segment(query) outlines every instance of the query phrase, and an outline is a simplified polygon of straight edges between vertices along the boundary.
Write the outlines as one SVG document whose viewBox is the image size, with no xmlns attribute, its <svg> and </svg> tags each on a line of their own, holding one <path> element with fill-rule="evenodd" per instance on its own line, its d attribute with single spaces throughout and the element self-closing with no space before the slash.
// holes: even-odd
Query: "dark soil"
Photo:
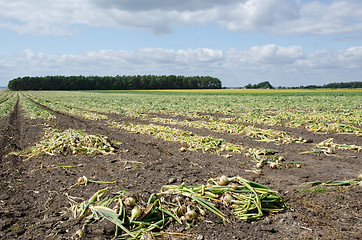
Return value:
<svg viewBox="0 0 362 240">
<path fill-rule="evenodd" d="M 300 156 L 299 152 L 309 150 L 317 143 L 328 138 L 333 137 L 337 143 L 347 143 L 362 146 L 362 139 L 354 135 L 326 134 L 318 134 L 300 129 L 291 129 L 293 134 L 300 134 L 306 139 L 311 139 L 313 143 L 279 145 L 255 141 L 244 136 L 216 133 L 203 129 L 179 127 L 202 135 L 223 138 L 230 142 L 252 147 L 262 147 L 280 150 L 289 161 L 303 162 L 302 168 L 270 169 L 266 165 L 263 169 L 264 174 L 260 176 L 244 170 L 255 168 L 255 162 L 236 153 L 230 159 L 211 153 L 189 151 L 181 152 L 179 143 L 169 142 L 157 139 L 149 135 L 136 134 L 109 127 L 105 121 L 93 121 L 55 111 L 56 119 L 52 121 L 26 119 L 18 103 L 10 117 L 0 119 L 0 197 L 0 239 L 70 239 L 84 224 L 83 220 L 73 219 L 68 209 L 70 205 L 66 195 L 87 199 L 100 189 L 108 187 L 113 191 L 126 190 L 135 197 L 146 201 L 151 194 L 159 191 L 162 186 L 170 183 L 175 184 L 199 185 L 205 184 L 208 179 L 223 175 L 243 177 L 263 184 L 279 192 L 284 198 L 288 208 L 285 212 L 267 215 L 259 220 L 252 222 L 230 218 L 230 222 L 222 224 L 216 216 L 208 214 L 205 219 L 186 231 L 183 226 L 175 224 L 168 227 L 167 231 L 184 233 L 184 236 L 165 236 L 161 239 L 362 239 L 361 205 L 362 193 L 360 186 L 327 187 L 315 189 L 303 184 L 307 182 L 321 180 L 337 180 L 356 179 L 361 171 L 361 153 L 349 151 L 339 151 L 330 156 L 309 154 Z M 108 136 L 112 141 L 121 142 L 114 155 L 81 156 L 41 156 L 28 159 L 6 154 L 11 152 L 25 149 L 41 138 L 46 123 L 60 129 L 82 129 L 89 133 L 98 133 Z M 115 226 L 104 221 L 88 228 L 84 239 L 113 239 Z M 92 179 L 115 182 L 115 184 L 95 184 L 90 183 L 86 186 L 77 186 L 70 188 L 82 176 Z M 112 120 L 135 122 L 140 121 L 122 116 L 112 115 Z M 56 166 L 74 166 L 74 168 L 50 168 Z"/>
</svg>

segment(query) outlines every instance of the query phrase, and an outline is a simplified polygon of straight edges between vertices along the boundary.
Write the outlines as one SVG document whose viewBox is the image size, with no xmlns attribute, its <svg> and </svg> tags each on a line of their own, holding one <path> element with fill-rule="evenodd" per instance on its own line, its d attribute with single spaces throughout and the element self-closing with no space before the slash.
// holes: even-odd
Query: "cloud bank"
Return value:
<svg viewBox="0 0 362 240">
<path fill-rule="evenodd" d="M 79 54 L 51 54 L 37 53 L 27 49 L 19 55 L 10 59 L 6 59 L 0 56 L 0 74 L 10 73 L 12 69 L 17 69 L 15 76 L 8 75 L 9 79 L 21 76 L 68 75 L 118 75 L 150 74 L 161 75 L 166 74 L 187 75 L 208 75 L 218 77 L 223 81 L 224 86 L 243 86 L 250 82 L 269 80 L 275 85 L 294 86 L 313 84 L 317 81 L 323 83 L 328 83 L 334 81 L 354 81 L 362 74 L 362 46 L 359 46 L 337 51 L 317 51 L 306 54 L 301 46 L 290 46 L 284 47 L 271 44 L 260 46 L 254 46 L 245 50 L 235 49 L 223 50 L 204 48 L 175 50 L 156 48 L 145 48 L 132 51 L 128 50 L 117 51 L 113 50 L 90 51 Z"/>
<path fill-rule="evenodd" d="M 79 25 L 95 27 L 116 27 L 126 29 L 147 29 L 157 34 L 172 33 L 172 26 L 179 25 L 194 25 L 217 24 L 221 27 L 230 31 L 264 31 L 275 34 L 307 34 L 320 35 L 343 34 L 362 32 L 362 1 L 353 0 L 335 1 L 267 0 L 200 0 L 196 1 L 192 0 L 104 0 L 12 0 L 0 0 L 0 27 L 14 31 L 20 34 L 43 35 L 71 35 L 75 34 Z"/>
</svg>

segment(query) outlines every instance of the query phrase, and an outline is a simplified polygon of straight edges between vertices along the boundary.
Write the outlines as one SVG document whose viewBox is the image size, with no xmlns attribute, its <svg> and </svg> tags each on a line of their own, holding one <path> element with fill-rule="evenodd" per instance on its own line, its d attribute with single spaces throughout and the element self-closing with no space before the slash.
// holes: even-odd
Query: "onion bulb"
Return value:
<svg viewBox="0 0 362 240">
<path fill-rule="evenodd" d="M 277 168 L 277 166 L 278 164 L 274 162 L 271 162 L 269 165 L 269 167 L 273 169 Z"/>
<path fill-rule="evenodd" d="M 84 238 L 85 234 L 85 231 L 82 229 L 80 229 L 76 231 L 75 236 L 76 238 L 78 235 L 79 239 L 80 239 Z"/>
<path fill-rule="evenodd" d="M 223 201 L 228 205 L 230 205 L 233 199 L 231 195 L 227 194 L 223 197 Z"/>
<path fill-rule="evenodd" d="M 333 154 L 334 152 L 332 148 L 328 148 L 326 152 L 328 154 Z"/>
<path fill-rule="evenodd" d="M 199 209 L 199 211 L 202 216 L 206 216 L 206 211 L 202 209 Z"/>
<path fill-rule="evenodd" d="M 131 221 L 136 218 L 140 216 L 141 214 L 141 209 L 138 207 L 136 206 L 132 209 L 131 214 Z"/>
<path fill-rule="evenodd" d="M 231 189 L 236 190 L 239 188 L 239 185 L 235 184 L 237 183 L 232 183 L 231 185 Z"/>
<path fill-rule="evenodd" d="M 184 215 L 186 211 L 187 210 L 185 206 L 180 206 L 177 210 L 177 215 L 180 216 Z"/>
<path fill-rule="evenodd" d="M 224 175 L 220 177 L 219 180 L 218 184 L 221 186 L 225 186 L 229 184 L 230 181 L 229 180 L 227 176 Z"/>
<path fill-rule="evenodd" d="M 187 220 L 185 216 L 181 216 L 180 218 L 181 222 L 186 222 Z"/>
<path fill-rule="evenodd" d="M 79 177 L 77 181 L 78 184 L 83 184 L 81 183 L 87 182 L 87 179 L 84 175 L 83 177 Z"/>
<path fill-rule="evenodd" d="M 243 155 L 246 157 L 251 157 L 251 153 L 247 152 Z"/>
<path fill-rule="evenodd" d="M 186 212 L 185 216 L 188 221 L 192 221 L 192 220 L 197 218 L 197 214 L 196 211 L 192 210 L 188 210 L 190 211 Z"/>
<path fill-rule="evenodd" d="M 131 197 L 129 197 L 125 199 L 125 205 L 132 207 L 135 206 L 135 199 Z"/>
</svg>

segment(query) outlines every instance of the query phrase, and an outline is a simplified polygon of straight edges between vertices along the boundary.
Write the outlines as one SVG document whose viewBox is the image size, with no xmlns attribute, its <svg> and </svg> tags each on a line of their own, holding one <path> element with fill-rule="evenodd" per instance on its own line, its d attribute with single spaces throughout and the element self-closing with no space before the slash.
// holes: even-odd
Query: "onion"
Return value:
<svg viewBox="0 0 362 240">
<path fill-rule="evenodd" d="M 223 201 L 228 205 L 230 205 L 233 199 L 231 195 L 227 194 L 223 197 Z"/>
<path fill-rule="evenodd" d="M 181 222 L 186 222 L 187 220 L 185 216 L 181 216 L 180 218 Z"/>
<path fill-rule="evenodd" d="M 131 212 L 131 221 L 136 218 L 140 216 L 141 214 L 141 210 L 140 208 L 136 206 L 136 207 L 133 208 Z"/>
<path fill-rule="evenodd" d="M 251 157 L 251 153 L 247 152 L 243 155 L 245 155 L 245 157 Z"/>
<path fill-rule="evenodd" d="M 272 163 L 269 163 L 269 167 L 273 169 L 277 168 L 277 166 L 278 164 L 274 162 L 270 162 Z"/>
<path fill-rule="evenodd" d="M 239 185 L 238 185 L 234 183 L 231 184 L 231 189 L 236 190 L 239 188 Z"/>
<path fill-rule="evenodd" d="M 192 210 L 188 210 L 190 211 L 186 212 L 185 216 L 188 221 L 192 221 L 192 220 L 197 218 L 197 214 L 196 211 Z"/>
<path fill-rule="evenodd" d="M 332 148 L 328 148 L 326 152 L 328 154 L 333 154 L 334 152 Z"/>
<path fill-rule="evenodd" d="M 263 163 L 262 162 L 258 162 L 256 165 L 257 168 L 262 168 L 263 167 Z"/>
<path fill-rule="evenodd" d="M 206 216 L 206 211 L 202 210 L 204 209 L 199 209 L 199 211 L 202 216 Z"/>
<path fill-rule="evenodd" d="M 80 229 L 76 231 L 75 236 L 78 236 L 79 238 L 80 239 L 84 238 L 85 234 L 85 231 L 82 229 Z"/>
<path fill-rule="evenodd" d="M 227 176 L 224 175 L 220 177 L 219 180 L 218 184 L 221 186 L 225 186 L 229 184 L 230 181 L 229 180 Z"/>
<path fill-rule="evenodd" d="M 87 179 L 84 175 L 83 177 L 79 177 L 77 181 L 78 184 L 80 184 L 84 182 L 87 182 Z"/>
<path fill-rule="evenodd" d="M 135 199 L 131 197 L 129 197 L 125 199 L 125 205 L 132 207 L 135 206 Z"/>
</svg>

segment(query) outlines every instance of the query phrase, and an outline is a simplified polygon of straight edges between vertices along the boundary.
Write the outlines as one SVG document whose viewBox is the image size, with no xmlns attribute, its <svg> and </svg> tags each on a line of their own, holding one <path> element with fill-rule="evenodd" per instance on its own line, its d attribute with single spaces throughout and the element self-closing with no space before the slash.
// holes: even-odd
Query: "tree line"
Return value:
<svg viewBox="0 0 362 240">
<path fill-rule="evenodd" d="M 117 75 L 118 76 L 56 76 L 34 77 L 27 76 L 15 78 L 9 82 L 8 87 L 9 89 L 14 91 L 25 90 L 131 90 L 166 89 L 218 89 L 222 88 L 222 82 L 217 78 L 206 76 L 188 76 L 164 75 L 160 76 L 150 75 L 121 76 Z"/>
<path fill-rule="evenodd" d="M 304 89 L 322 88 L 333 88 L 331 89 L 340 88 L 362 88 L 362 82 L 355 81 L 353 82 L 349 82 L 333 83 L 325 84 L 321 86 L 313 85 L 303 86 L 298 87 Z"/>
<path fill-rule="evenodd" d="M 355 81 L 353 82 L 348 82 L 334 83 L 330 83 L 322 85 L 311 85 L 295 87 L 291 87 L 291 89 L 308 89 L 327 88 L 333 89 L 342 88 L 362 88 L 362 82 Z M 274 88 L 268 81 L 264 81 L 257 84 L 248 84 L 243 87 L 246 89 L 274 89 Z M 285 87 L 283 87 L 279 86 L 278 89 L 285 89 Z"/>
</svg>

